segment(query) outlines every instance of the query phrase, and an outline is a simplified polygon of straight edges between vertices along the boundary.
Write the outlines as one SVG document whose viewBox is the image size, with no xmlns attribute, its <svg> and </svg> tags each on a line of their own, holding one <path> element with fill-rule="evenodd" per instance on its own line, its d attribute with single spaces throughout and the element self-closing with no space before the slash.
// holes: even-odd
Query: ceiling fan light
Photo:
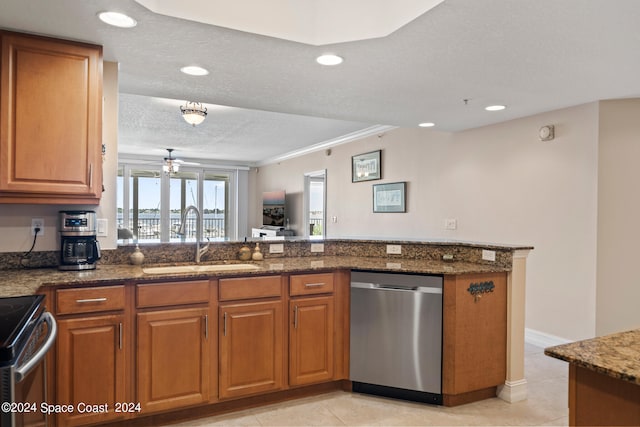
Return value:
<svg viewBox="0 0 640 427">
<path fill-rule="evenodd" d="M 183 119 L 188 123 L 195 127 L 197 125 L 201 124 L 205 119 L 207 115 L 207 108 L 200 103 L 187 101 L 184 106 L 180 106 L 181 111 Z"/>
<path fill-rule="evenodd" d="M 169 153 L 169 157 L 165 157 L 164 160 L 162 167 L 164 173 L 169 175 L 173 175 L 179 172 L 179 164 L 175 161 L 177 160 L 172 157 L 172 153 L 173 149 L 166 149 Z"/>
</svg>

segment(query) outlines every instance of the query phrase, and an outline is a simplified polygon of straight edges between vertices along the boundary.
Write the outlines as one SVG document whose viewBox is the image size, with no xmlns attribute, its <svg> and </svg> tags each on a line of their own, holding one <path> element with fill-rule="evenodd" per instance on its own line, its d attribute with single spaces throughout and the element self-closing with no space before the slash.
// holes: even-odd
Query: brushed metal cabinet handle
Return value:
<svg viewBox="0 0 640 427">
<path fill-rule="evenodd" d="M 119 349 L 122 350 L 123 346 L 123 325 L 120 321 L 119 326 Z"/>
<path fill-rule="evenodd" d="M 298 325 L 298 305 L 294 306 L 294 329 L 297 329 Z"/>
<path fill-rule="evenodd" d="M 89 165 L 89 188 L 92 188 L 93 186 L 93 167 L 92 163 L 90 164 Z"/>
<path fill-rule="evenodd" d="M 208 339 L 209 335 L 208 315 L 208 314 L 204 316 L 205 328 L 205 339 Z"/>
<path fill-rule="evenodd" d="M 327 285 L 324 283 L 306 283 L 305 286 L 306 287 L 308 288 L 313 287 L 321 287 Z"/>
<path fill-rule="evenodd" d="M 223 336 L 226 336 L 227 334 L 227 314 L 225 311 L 223 321 Z"/>
<path fill-rule="evenodd" d="M 76 302 L 77 303 L 85 303 L 102 302 L 106 302 L 107 300 L 107 298 L 106 297 L 102 297 L 100 298 L 81 299 L 77 299 Z"/>
</svg>

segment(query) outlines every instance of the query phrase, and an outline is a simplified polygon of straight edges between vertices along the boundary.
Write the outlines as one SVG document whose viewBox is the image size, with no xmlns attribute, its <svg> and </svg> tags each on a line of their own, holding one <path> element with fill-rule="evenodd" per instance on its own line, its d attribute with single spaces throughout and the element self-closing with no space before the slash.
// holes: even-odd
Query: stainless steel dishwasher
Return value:
<svg viewBox="0 0 640 427">
<path fill-rule="evenodd" d="M 442 303 L 443 277 L 437 276 L 352 271 L 351 276 L 350 377 L 354 391 L 429 403 L 442 404 Z"/>
</svg>

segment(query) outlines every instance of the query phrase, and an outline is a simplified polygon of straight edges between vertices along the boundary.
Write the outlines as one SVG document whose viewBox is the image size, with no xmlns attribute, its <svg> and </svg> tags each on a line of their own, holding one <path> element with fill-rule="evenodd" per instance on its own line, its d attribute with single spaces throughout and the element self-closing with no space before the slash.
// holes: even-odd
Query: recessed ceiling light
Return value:
<svg viewBox="0 0 640 427">
<path fill-rule="evenodd" d="M 110 25 L 122 28 L 131 28 L 137 26 L 137 21 L 133 18 L 126 15 L 122 13 L 116 12 L 100 12 L 98 16 L 100 20 Z"/>
<path fill-rule="evenodd" d="M 332 66 L 340 64 L 343 62 L 343 58 L 334 54 L 324 54 L 316 58 L 316 60 L 319 64 L 328 66 Z"/>
<path fill-rule="evenodd" d="M 209 71 L 201 67 L 197 66 L 185 66 L 180 69 L 180 71 L 186 74 L 194 76 L 201 76 L 208 75 Z"/>
<path fill-rule="evenodd" d="M 503 105 L 493 105 L 485 107 L 485 110 L 490 111 L 500 111 L 505 109 L 507 107 Z"/>
<path fill-rule="evenodd" d="M 426 128 L 435 126 L 435 123 L 429 122 L 424 122 L 417 125 L 420 127 Z"/>
</svg>

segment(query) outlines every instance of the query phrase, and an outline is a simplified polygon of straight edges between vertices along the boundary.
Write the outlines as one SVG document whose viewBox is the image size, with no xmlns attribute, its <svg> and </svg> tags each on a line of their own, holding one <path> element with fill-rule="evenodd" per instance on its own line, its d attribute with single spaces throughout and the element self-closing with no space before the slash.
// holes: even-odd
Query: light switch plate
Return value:
<svg viewBox="0 0 640 427">
<path fill-rule="evenodd" d="M 457 220 L 453 218 L 449 218 L 444 220 L 444 228 L 447 230 L 456 230 L 457 228 Z"/>
<path fill-rule="evenodd" d="M 103 237 L 108 235 L 108 219 L 104 218 L 102 219 L 97 219 L 97 231 L 96 235 L 100 237 Z"/>
</svg>

